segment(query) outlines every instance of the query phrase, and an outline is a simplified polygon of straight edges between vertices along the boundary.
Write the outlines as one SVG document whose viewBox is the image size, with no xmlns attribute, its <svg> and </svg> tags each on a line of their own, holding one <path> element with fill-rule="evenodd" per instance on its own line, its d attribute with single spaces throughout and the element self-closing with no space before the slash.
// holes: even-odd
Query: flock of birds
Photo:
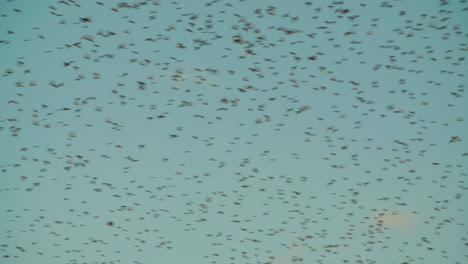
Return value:
<svg viewBox="0 0 468 264">
<path fill-rule="evenodd" d="M 382 263 L 468 264 L 467 207 L 468 126 L 465 120 L 468 110 L 468 102 L 465 97 L 468 7 L 467 0 L 439 1 L 282 1 L 226 0 L 201 1 L 129 0 L 125 2 L 64 0 L 56 1 L 2 1 L 0 9 L 0 263 L 140 264 L 153 263 L 231 264 Z"/>
</svg>

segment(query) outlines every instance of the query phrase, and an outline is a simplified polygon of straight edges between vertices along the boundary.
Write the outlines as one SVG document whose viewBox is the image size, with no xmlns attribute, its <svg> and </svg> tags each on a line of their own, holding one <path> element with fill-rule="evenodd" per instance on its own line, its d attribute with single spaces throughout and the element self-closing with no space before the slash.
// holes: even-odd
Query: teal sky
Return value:
<svg viewBox="0 0 468 264">
<path fill-rule="evenodd" d="M 382 263 L 467 264 L 466 189 L 468 150 L 468 103 L 465 94 L 468 11 L 467 1 L 404 0 L 390 1 L 159 1 L 64 1 L 0 0 L 0 263 L 30 264 L 141 263 L 241 264 Z"/>
</svg>

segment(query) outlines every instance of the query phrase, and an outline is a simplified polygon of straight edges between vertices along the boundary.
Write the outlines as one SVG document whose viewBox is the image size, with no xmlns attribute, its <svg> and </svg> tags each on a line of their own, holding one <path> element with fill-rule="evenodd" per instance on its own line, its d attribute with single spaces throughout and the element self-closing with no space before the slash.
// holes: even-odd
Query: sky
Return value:
<svg viewBox="0 0 468 264">
<path fill-rule="evenodd" d="M 465 98 L 468 2 L 424 0 L 376 1 L 261 1 L 257 0 L 207 1 L 62 1 L 0 0 L 0 263 L 29 264 L 153 263 L 232 264 L 392 263 L 467 264 L 466 186 L 468 151 L 468 102 Z"/>
</svg>

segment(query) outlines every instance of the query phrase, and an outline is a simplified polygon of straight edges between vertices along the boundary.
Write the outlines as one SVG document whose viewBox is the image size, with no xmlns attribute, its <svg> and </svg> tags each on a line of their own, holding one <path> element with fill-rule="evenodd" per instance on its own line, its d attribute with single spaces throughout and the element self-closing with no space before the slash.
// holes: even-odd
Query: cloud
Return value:
<svg viewBox="0 0 468 264">
<path fill-rule="evenodd" d="M 286 255 L 281 256 L 277 257 L 274 260 L 272 264 L 288 264 L 290 259 L 290 257 Z"/>
<path fill-rule="evenodd" d="M 375 223 L 384 227 L 392 228 L 396 228 L 408 232 L 414 232 L 415 218 L 415 214 L 409 211 L 402 211 L 394 210 L 396 211 L 391 211 L 379 213 L 375 214 L 372 218 Z"/>
<path fill-rule="evenodd" d="M 275 258 L 271 264 L 288 264 L 293 263 L 292 259 L 293 257 L 297 257 L 302 258 L 304 252 L 304 248 L 301 246 L 300 246 L 298 242 L 293 242 L 295 243 L 292 243 L 291 247 L 286 253 Z"/>
</svg>

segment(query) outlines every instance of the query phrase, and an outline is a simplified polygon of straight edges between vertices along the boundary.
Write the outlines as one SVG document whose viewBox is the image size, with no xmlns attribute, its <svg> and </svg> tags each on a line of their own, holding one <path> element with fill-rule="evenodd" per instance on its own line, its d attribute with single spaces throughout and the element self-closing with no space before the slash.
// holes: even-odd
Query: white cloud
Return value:
<svg viewBox="0 0 468 264">
<path fill-rule="evenodd" d="M 416 218 L 415 214 L 409 211 L 398 211 L 396 210 L 394 211 L 383 212 L 375 214 L 372 218 L 375 223 L 384 227 L 393 228 L 397 228 L 407 232 L 414 232 L 415 218 Z"/>
</svg>

